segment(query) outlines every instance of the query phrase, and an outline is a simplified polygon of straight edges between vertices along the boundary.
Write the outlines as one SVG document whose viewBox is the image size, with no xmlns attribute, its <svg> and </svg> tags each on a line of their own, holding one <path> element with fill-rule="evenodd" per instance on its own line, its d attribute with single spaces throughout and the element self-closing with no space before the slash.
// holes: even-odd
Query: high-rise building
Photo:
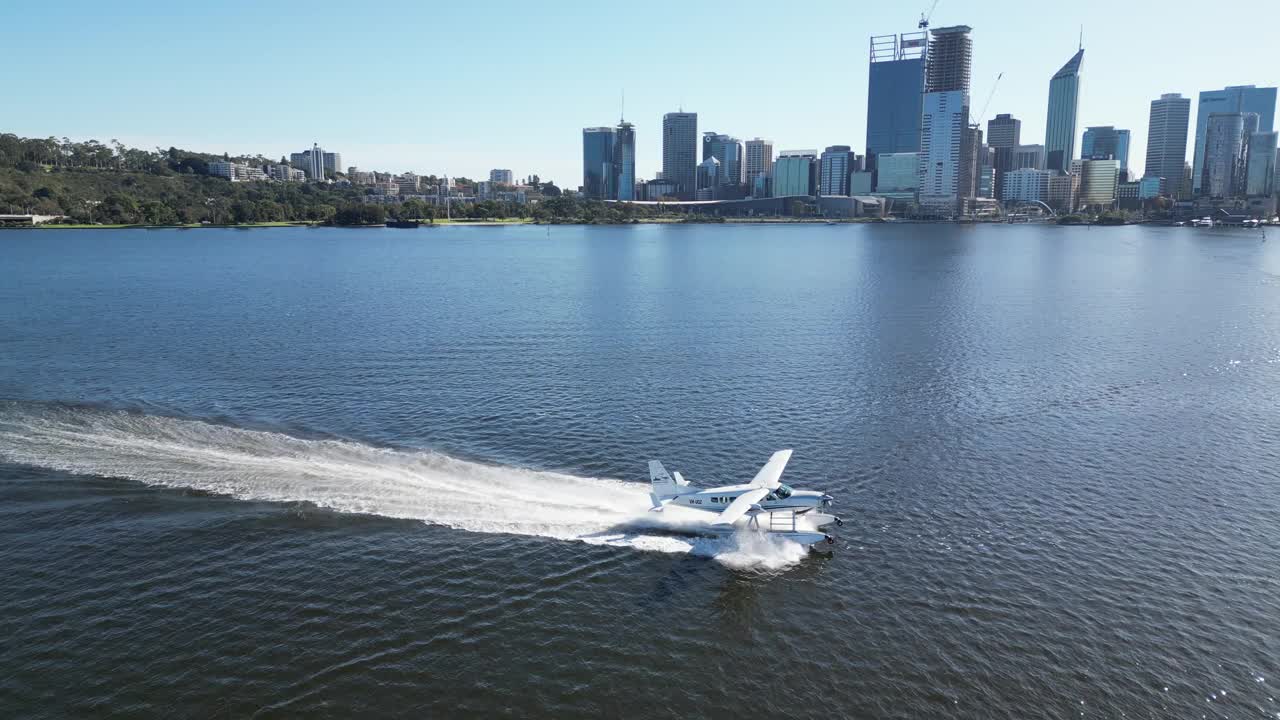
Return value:
<svg viewBox="0 0 1280 720">
<path fill-rule="evenodd" d="M 1047 202 L 1051 171 L 1029 168 L 1007 171 L 1003 182 L 1001 200 L 1007 203 L 1022 203 Z"/>
<path fill-rule="evenodd" d="M 780 152 L 774 166 L 773 185 L 772 193 L 774 197 L 803 196 L 813 196 L 816 190 L 817 180 L 817 153 L 813 150 L 791 150 Z"/>
<path fill-rule="evenodd" d="M 1045 169 L 1045 149 L 1043 145 L 1035 144 L 1029 145 L 1019 145 L 1014 148 L 1012 170 L 1023 169 Z"/>
<path fill-rule="evenodd" d="M 1021 121 L 1004 112 L 987 122 L 986 142 L 990 148 L 1011 148 L 1020 145 Z"/>
<path fill-rule="evenodd" d="M 1208 194 L 1203 191 L 1206 136 L 1210 122 L 1210 115 L 1217 113 L 1253 113 L 1258 115 L 1258 132 L 1269 132 L 1274 130 L 1274 119 L 1277 97 L 1277 87 L 1259 88 L 1253 85 L 1228 86 L 1222 90 L 1202 91 L 1199 96 L 1193 154 L 1192 191 L 1194 195 Z"/>
<path fill-rule="evenodd" d="M 720 162 L 720 168 L 719 181 L 722 186 L 742 186 L 744 179 L 743 172 L 744 168 L 743 145 L 739 139 L 726 135 L 713 132 L 703 132 L 702 155 L 703 160 L 714 157 Z"/>
<path fill-rule="evenodd" d="M 1082 159 L 1095 160 L 1113 159 L 1120 161 L 1120 168 L 1122 172 L 1128 170 L 1128 160 L 1130 131 L 1126 129 L 1118 129 L 1112 126 L 1094 126 L 1086 129 L 1082 139 L 1081 152 Z"/>
<path fill-rule="evenodd" d="M 1243 174 L 1249 133 L 1246 124 L 1246 114 L 1238 112 L 1210 113 L 1207 120 L 1199 195 L 1215 198 L 1232 198 L 1243 194 Z M 1256 114 L 1248 113 L 1253 119 L 1249 126 L 1256 125 Z"/>
<path fill-rule="evenodd" d="M 697 114 L 681 112 L 664 114 L 663 122 L 662 178 L 677 183 L 677 196 L 681 199 L 693 199 L 696 188 L 696 173 L 698 145 L 697 128 Z"/>
<path fill-rule="evenodd" d="M 876 156 L 885 153 L 917 152 L 920 147 L 925 65 L 928 45 L 927 32 L 916 32 L 897 35 L 872 36 L 870 40 L 870 57 L 867 110 L 866 163 L 869 170 L 877 170 Z"/>
<path fill-rule="evenodd" d="M 1115 203 L 1118 179 L 1120 168 L 1118 159 L 1101 159 L 1097 160 L 1085 159 L 1080 162 L 1080 185 L 1078 205 L 1083 206 L 1109 208 Z"/>
<path fill-rule="evenodd" d="M 613 199 L 630 201 L 636 199 L 635 184 L 635 161 L 636 155 L 634 126 L 630 123 L 621 120 L 616 129 L 613 151 L 614 193 Z"/>
<path fill-rule="evenodd" d="M 1190 110 L 1190 100 L 1177 93 L 1168 93 L 1151 102 L 1144 172 L 1144 177 L 1165 177 L 1165 189 L 1172 197 L 1180 197 L 1182 193 L 1181 181 L 1185 162 Z"/>
<path fill-rule="evenodd" d="M 496 184 L 505 185 L 513 185 L 513 172 L 509 169 L 492 169 L 489 174 L 489 181 Z"/>
<path fill-rule="evenodd" d="M 1278 132 L 1256 132 L 1250 136 L 1248 145 L 1246 171 L 1246 195 L 1256 197 L 1273 195 L 1276 191 L 1274 180 L 1276 172 L 1277 140 Z"/>
<path fill-rule="evenodd" d="M 616 193 L 615 185 L 614 156 L 615 129 L 608 127 L 583 128 L 583 192 L 586 198 L 601 200 L 614 198 Z"/>
<path fill-rule="evenodd" d="M 772 174 L 774 161 L 773 154 L 773 141 L 765 140 L 757 137 L 745 143 L 745 176 L 752 189 L 752 195 L 756 197 L 756 182 L 760 177 L 769 178 Z"/>
<path fill-rule="evenodd" d="M 856 170 L 856 156 L 849 146 L 844 145 L 828 146 L 820 156 L 819 181 L 819 194 L 826 196 L 850 196 L 850 174 Z"/>
<path fill-rule="evenodd" d="M 719 198 L 721 182 L 721 163 L 715 156 L 709 156 L 700 163 L 697 168 L 695 200 L 711 200 Z"/>
<path fill-rule="evenodd" d="M 918 152 L 905 152 L 903 153 L 883 153 L 877 157 L 876 184 L 876 193 L 914 193 L 918 186 L 917 166 L 918 162 Z"/>
<path fill-rule="evenodd" d="M 919 201 L 922 209 L 929 214 L 950 216 L 963 211 L 966 200 L 973 195 L 972 149 L 968 147 L 972 137 L 969 131 L 969 96 L 972 44 L 969 25 L 931 29 L 922 113 L 920 150 L 918 159 Z"/>
<path fill-rule="evenodd" d="M 336 153 L 322 152 L 323 164 L 323 171 L 335 175 L 342 172 L 342 165 L 340 153 Z"/>
<path fill-rule="evenodd" d="M 1075 159 L 1075 142 L 1083 47 L 1052 77 L 1050 83 L 1045 144 L 1046 158 L 1046 169 L 1066 172 L 1069 168 L 1071 160 Z"/>
<path fill-rule="evenodd" d="M 1003 198 L 1001 176 L 1014 168 L 1014 150 L 1020 143 L 1021 121 L 1006 113 L 998 115 L 987 123 L 987 143 L 990 154 L 990 164 L 992 168 L 992 185 L 994 197 Z"/>
<path fill-rule="evenodd" d="M 291 153 L 290 158 L 290 166 L 303 170 L 306 174 L 308 179 L 315 181 L 321 181 L 325 179 L 325 169 L 336 173 L 339 167 L 340 155 L 333 153 L 325 153 L 317 144 L 313 144 L 313 148 L 299 153 Z"/>
</svg>

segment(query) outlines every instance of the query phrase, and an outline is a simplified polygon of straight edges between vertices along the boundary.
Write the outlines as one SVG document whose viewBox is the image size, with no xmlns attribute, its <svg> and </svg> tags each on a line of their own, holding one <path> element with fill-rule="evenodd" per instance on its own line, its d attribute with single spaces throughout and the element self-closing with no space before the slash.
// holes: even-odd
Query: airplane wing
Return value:
<svg viewBox="0 0 1280 720">
<path fill-rule="evenodd" d="M 780 477 L 792 453 L 791 449 L 776 451 L 757 474 L 750 484 L 756 487 L 775 489 L 780 486 Z"/>
<path fill-rule="evenodd" d="M 731 525 L 745 514 L 751 507 L 770 493 L 769 488 L 760 487 L 749 490 L 740 495 L 718 515 L 712 524 L 717 525 Z"/>
</svg>

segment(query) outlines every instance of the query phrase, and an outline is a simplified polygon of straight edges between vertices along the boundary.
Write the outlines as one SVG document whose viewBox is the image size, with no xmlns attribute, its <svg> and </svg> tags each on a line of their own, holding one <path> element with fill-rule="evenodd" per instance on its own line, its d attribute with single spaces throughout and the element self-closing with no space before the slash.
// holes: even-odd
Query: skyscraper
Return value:
<svg viewBox="0 0 1280 720">
<path fill-rule="evenodd" d="M 702 155 L 703 161 L 714 156 L 720 163 L 719 181 L 721 185 L 737 189 L 741 187 L 744 180 L 743 171 L 744 167 L 743 144 L 739 139 L 727 135 L 710 132 L 703 132 Z M 725 195 L 732 195 L 735 190 L 728 190 Z"/>
<path fill-rule="evenodd" d="M 318 145 L 313 143 L 313 148 L 299 153 L 291 153 L 290 158 L 290 163 L 293 168 L 304 170 L 309 180 L 322 181 L 326 178 L 325 171 L 327 167 L 336 173 L 339 167 L 336 163 L 340 161 L 340 156 L 333 153 L 325 153 Z"/>
<path fill-rule="evenodd" d="M 1006 113 L 999 114 L 987 123 L 987 142 L 993 174 L 993 190 L 995 198 L 1003 198 L 1002 187 L 1002 175 L 1014 169 L 1014 150 L 1020 143 L 1021 121 Z"/>
<path fill-rule="evenodd" d="M 773 197 L 810 196 L 814 195 L 816 187 L 816 177 L 817 153 L 813 150 L 792 150 L 780 152 L 774 166 Z"/>
<path fill-rule="evenodd" d="M 1254 113 L 1258 115 L 1258 132 L 1271 132 L 1274 128 L 1274 118 L 1277 96 L 1277 87 L 1259 88 L 1253 85 L 1228 86 L 1222 90 L 1204 91 L 1199 94 L 1195 141 L 1193 153 L 1192 192 L 1196 195 L 1204 194 L 1203 189 L 1206 136 L 1210 122 L 1209 118 L 1212 113 Z"/>
<path fill-rule="evenodd" d="M 1257 115 L 1252 113 L 1210 113 L 1207 119 L 1202 173 L 1199 194 L 1207 197 L 1227 199 L 1243 195 L 1244 167 L 1250 127 L 1257 126 Z"/>
<path fill-rule="evenodd" d="M 1066 172 L 1069 168 L 1071 160 L 1075 159 L 1075 143 L 1080 80 L 1083 52 L 1083 47 L 1051 78 L 1049 92 L 1045 147 L 1046 153 L 1046 169 Z"/>
<path fill-rule="evenodd" d="M 710 156 L 703 160 L 697 167 L 695 200 L 708 200 L 719 199 L 721 182 L 721 164 L 717 158 Z"/>
<path fill-rule="evenodd" d="M 1173 197 L 1180 197 L 1183 192 L 1182 183 L 1183 169 L 1186 159 L 1186 149 L 1189 124 L 1190 100 L 1177 93 L 1168 93 L 1151 102 L 1144 173 L 1144 177 L 1161 177 L 1166 179 L 1166 192 Z"/>
<path fill-rule="evenodd" d="M 772 175 L 774 162 L 772 141 L 758 138 L 746 141 L 745 148 L 745 173 L 747 181 L 753 187 L 760 176 L 768 177 Z"/>
<path fill-rule="evenodd" d="M 1279 135 L 1274 132 L 1256 132 L 1250 136 L 1248 145 L 1246 171 L 1246 194 L 1253 197 L 1270 196 L 1276 192 L 1274 181 L 1276 170 L 1277 140 Z"/>
<path fill-rule="evenodd" d="M 681 199 L 688 200 L 693 199 L 696 188 L 696 173 L 698 145 L 697 130 L 697 114 L 681 112 L 664 114 L 663 123 L 662 178 L 677 183 L 677 196 Z"/>
<path fill-rule="evenodd" d="M 850 174 L 856 170 L 856 155 L 848 145 L 828 146 L 820 156 L 819 183 L 819 193 L 824 196 L 845 196 L 850 195 Z"/>
<path fill-rule="evenodd" d="M 868 170 L 876 169 L 875 156 L 882 153 L 917 152 L 920 146 L 924 74 L 928 43 L 927 32 L 918 32 L 898 35 L 871 36 L 867 113 L 866 157 Z"/>
<path fill-rule="evenodd" d="M 969 94 L 972 45 L 969 25 L 931 29 L 922 113 L 920 149 L 919 153 L 920 203 L 922 210 L 929 214 L 949 216 L 964 211 L 964 201 L 972 195 L 972 149 L 967 147 L 971 139 L 969 128 Z"/>
<path fill-rule="evenodd" d="M 621 120 L 616 128 L 613 150 L 614 193 L 613 198 L 619 200 L 635 200 L 635 159 L 636 155 L 635 142 L 635 133 L 633 124 Z"/>
<path fill-rule="evenodd" d="M 1130 131 L 1126 129 L 1118 129 L 1113 126 L 1094 126 L 1086 129 L 1082 139 L 1081 154 L 1082 158 L 1088 160 L 1099 160 L 1114 159 L 1120 162 L 1120 170 L 1125 172 L 1128 168 L 1128 158 Z"/>
<path fill-rule="evenodd" d="M 608 127 L 596 127 L 583 129 L 583 191 L 586 198 L 601 200 L 615 198 L 614 144 L 615 140 L 615 129 Z"/>
<path fill-rule="evenodd" d="M 1012 170 L 1025 169 L 1045 169 L 1045 149 L 1043 145 L 1035 144 L 1030 145 L 1019 145 L 1014 148 Z"/>
</svg>

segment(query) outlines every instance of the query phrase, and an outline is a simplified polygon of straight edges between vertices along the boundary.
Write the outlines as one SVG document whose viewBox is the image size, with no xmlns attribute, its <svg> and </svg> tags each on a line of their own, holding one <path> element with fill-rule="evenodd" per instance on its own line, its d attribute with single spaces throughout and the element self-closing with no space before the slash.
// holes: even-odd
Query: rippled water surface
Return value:
<svg viewBox="0 0 1280 720">
<path fill-rule="evenodd" d="M 1256 234 L 1184 229 L 823 225 L 449 228 L 390 230 L 3 231 L 0 241 L 0 717 L 453 717 L 1280 718 L 1280 245 Z M 700 518 L 648 513 L 646 460 L 657 457 L 696 483 L 743 481 L 777 448 L 795 447 L 787 481 L 834 494 L 845 522 L 831 556 L 808 555 L 786 544 L 704 536 Z"/>
</svg>

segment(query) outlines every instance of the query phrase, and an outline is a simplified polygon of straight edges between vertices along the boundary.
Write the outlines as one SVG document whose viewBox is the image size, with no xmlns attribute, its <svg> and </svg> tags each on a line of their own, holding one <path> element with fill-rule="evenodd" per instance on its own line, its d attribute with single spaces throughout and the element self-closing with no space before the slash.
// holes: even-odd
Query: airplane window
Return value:
<svg viewBox="0 0 1280 720">
<path fill-rule="evenodd" d="M 789 498 L 792 494 L 792 489 L 788 486 L 784 484 L 779 486 L 775 492 L 779 498 L 784 499 Z"/>
</svg>

